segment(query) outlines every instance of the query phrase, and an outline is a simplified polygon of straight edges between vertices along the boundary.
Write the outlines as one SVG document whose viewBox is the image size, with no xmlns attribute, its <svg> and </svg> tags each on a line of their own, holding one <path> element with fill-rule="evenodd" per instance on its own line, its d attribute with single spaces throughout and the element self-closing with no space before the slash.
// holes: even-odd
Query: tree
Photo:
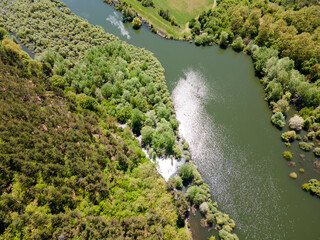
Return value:
<svg viewBox="0 0 320 240">
<path fill-rule="evenodd" d="M 290 151 L 287 151 L 283 152 L 283 157 L 287 160 L 291 160 L 292 159 L 292 155 Z"/>
<path fill-rule="evenodd" d="M 271 122 L 275 125 L 280 128 L 284 127 L 285 123 L 285 119 L 284 115 L 280 112 L 276 112 L 276 113 L 272 115 L 271 120 Z"/>
<path fill-rule="evenodd" d="M 193 169 L 191 165 L 189 164 L 185 164 L 181 166 L 179 170 L 179 174 L 184 182 L 186 182 L 190 181 L 193 177 Z"/>
<path fill-rule="evenodd" d="M 241 37 L 242 36 L 238 36 L 232 44 L 232 48 L 236 51 L 242 51 L 244 47 L 243 41 Z"/>
<path fill-rule="evenodd" d="M 140 28 L 142 23 L 141 24 L 141 20 L 137 17 L 135 17 L 132 22 L 132 27 L 135 29 L 139 29 Z"/>
<path fill-rule="evenodd" d="M 220 46 L 224 48 L 225 46 L 226 48 L 229 42 L 228 37 L 229 39 L 229 34 L 227 32 L 223 31 L 220 33 Z"/>
<path fill-rule="evenodd" d="M 303 118 L 297 115 L 293 116 L 295 117 L 290 118 L 289 122 L 289 126 L 291 129 L 295 129 L 295 130 L 299 131 L 301 130 L 303 126 L 304 120 Z"/>
<path fill-rule="evenodd" d="M 138 135 L 140 135 L 140 131 L 143 125 L 143 119 L 144 121 L 143 117 L 144 117 L 142 112 L 138 109 L 133 109 L 132 114 L 131 121 L 131 125 L 133 132 L 134 133 Z"/>
<path fill-rule="evenodd" d="M 155 130 L 152 128 L 148 126 L 146 126 L 141 129 L 142 140 L 143 144 L 147 144 L 145 145 L 151 144 L 153 136 Z"/>
<path fill-rule="evenodd" d="M 197 186 L 192 186 L 188 188 L 186 194 L 187 199 L 194 204 L 199 205 L 205 201 L 206 195 L 205 191 L 201 188 Z"/>
</svg>

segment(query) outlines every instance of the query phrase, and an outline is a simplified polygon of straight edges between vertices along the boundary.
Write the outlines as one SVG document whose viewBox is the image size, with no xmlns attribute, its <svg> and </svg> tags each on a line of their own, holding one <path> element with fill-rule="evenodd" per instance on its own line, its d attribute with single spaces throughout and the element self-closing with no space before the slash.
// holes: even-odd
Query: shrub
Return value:
<svg viewBox="0 0 320 240">
<path fill-rule="evenodd" d="M 320 147 L 316 147 L 313 151 L 313 152 L 315 156 L 320 157 Z"/>
<path fill-rule="evenodd" d="M 302 185 L 302 189 L 306 191 L 310 191 L 310 193 L 317 195 L 319 198 L 320 196 L 320 182 L 316 179 L 312 179 L 310 180 L 309 181 L 309 182 Z"/>
<path fill-rule="evenodd" d="M 132 112 L 131 125 L 133 132 L 133 133 L 138 134 L 140 134 L 140 131 L 142 127 L 143 119 L 143 114 L 140 110 L 136 109 L 135 108 Z"/>
<path fill-rule="evenodd" d="M 316 132 L 315 137 L 318 139 L 320 139 L 320 130 Z"/>
<path fill-rule="evenodd" d="M 184 182 L 186 182 L 190 181 L 193 177 L 193 169 L 191 165 L 189 164 L 185 164 L 181 166 L 179 170 L 179 174 Z"/>
<path fill-rule="evenodd" d="M 205 191 L 199 187 L 197 186 L 193 186 L 189 187 L 186 193 L 186 196 L 189 201 L 194 204 L 199 205 L 205 201 L 206 195 Z"/>
<path fill-rule="evenodd" d="M 242 36 L 240 36 L 236 38 L 232 44 L 232 48 L 236 51 L 242 51 L 244 47 L 243 41 L 241 37 Z"/>
<path fill-rule="evenodd" d="M 145 145 L 151 144 L 153 135 L 154 133 L 154 129 L 148 126 L 146 126 L 141 129 L 142 140 L 143 144 L 147 144 Z"/>
<path fill-rule="evenodd" d="M 290 151 L 287 151 L 283 152 L 283 157 L 287 160 L 291 160 L 292 159 L 292 155 Z"/>
<path fill-rule="evenodd" d="M 0 28 L 0 41 L 3 40 L 6 35 L 8 35 L 7 31 L 3 28 L 1 26 Z"/>
<path fill-rule="evenodd" d="M 285 123 L 285 119 L 284 115 L 280 112 L 276 112 L 278 113 L 273 114 L 271 118 L 271 122 L 275 125 L 280 128 L 284 127 Z"/>
<path fill-rule="evenodd" d="M 183 181 L 181 177 L 176 177 L 174 178 L 175 184 L 175 188 L 177 189 L 181 189 L 183 185 Z"/>
<path fill-rule="evenodd" d="M 140 28 L 142 23 L 141 24 L 141 20 L 137 17 L 135 17 L 132 22 L 132 27 L 135 29 L 139 29 Z"/>
<path fill-rule="evenodd" d="M 314 145 L 313 143 L 301 142 L 300 141 L 299 146 L 300 148 L 305 151 L 311 151 Z"/>
<path fill-rule="evenodd" d="M 288 175 L 292 178 L 295 179 L 298 177 L 297 174 L 298 173 L 292 172 Z"/>
<path fill-rule="evenodd" d="M 209 207 L 207 202 L 203 202 L 200 206 L 199 209 L 201 213 L 205 215 L 209 210 Z"/>
<path fill-rule="evenodd" d="M 229 39 L 229 34 L 227 32 L 223 31 L 222 31 L 220 35 L 220 46 L 223 47 L 227 47 L 227 46 L 229 42 L 228 37 Z"/>
<path fill-rule="evenodd" d="M 50 80 L 50 81 L 53 86 L 58 87 L 64 89 L 66 85 L 66 81 L 65 78 L 59 75 L 55 75 L 57 74 L 54 75 L 48 79 Z"/>
<path fill-rule="evenodd" d="M 289 122 L 289 126 L 292 130 L 293 129 L 300 131 L 302 128 L 304 121 L 305 120 L 301 117 L 297 115 L 293 116 L 295 117 L 290 118 Z"/>
<path fill-rule="evenodd" d="M 77 100 L 80 106 L 84 109 L 88 109 L 94 111 L 96 108 L 98 104 L 95 99 L 91 97 L 86 95 L 87 94 L 80 93 L 82 94 L 77 95 Z"/>
<path fill-rule="evenodd" d="M 312 131 L 308 133 L 307 136 L 309 140 L 310 140 L 314 139 L 316 134 L 314 133 L 316 132 Z"/>
<path fill-rule="evenodd" d="M 210 213 L 209 212 L 206 216 L 206 220 L 209 225 L 212 225 L 214 221 L 215 217 L 214 219 L 214 214 Z"/>
<path fill-rule="evenodd" d="M 296 132 L 294 131 L 288 131 L 281 134 L 281 136 L 282 140 L 288 142 L 294 141 L 296 138 Z"/>
</svg>

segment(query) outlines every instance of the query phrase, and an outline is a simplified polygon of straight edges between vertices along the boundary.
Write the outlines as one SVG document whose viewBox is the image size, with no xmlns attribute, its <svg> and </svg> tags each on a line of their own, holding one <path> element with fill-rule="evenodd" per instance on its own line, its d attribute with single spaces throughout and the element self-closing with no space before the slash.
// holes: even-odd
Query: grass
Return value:
<svg viewBox="0 0 320 240">
<path fill-rule="evenodd" d="M 157 8 L 166 10 L 168 9 L 171 15 L 175 17 L 178 24 L 182 26 L 183 26 L 193 18 L 197 17 L 203 10 L 207 10 L 209 8 L 213 6 L 214 0 L 153 0 L 154 3 Z"/>
<path fill-rule="evenodd" d="M 191 19 L 197 17 L 201 11 L 205 10 L 213 6 L 214 0 L 153 0 L 156 8 L 142 6 L 141 2 L 134 0 L 122 0 L 125 2 L 138 12 L 140 16 L 147 20 L 154 25 L 156 29 L 164 33 L 169 37 L 171 36 L 177 38 L 183 38 L 183 36 L 190 36 L 190 30 L 187 24 Z M 165 10 L 169 10 L 171 16 L 175 16 L 176 20 L 180 27 L 173 26 L 172 24 L 159 16 L 158 12 L 161 8 Z"/>
</svg>

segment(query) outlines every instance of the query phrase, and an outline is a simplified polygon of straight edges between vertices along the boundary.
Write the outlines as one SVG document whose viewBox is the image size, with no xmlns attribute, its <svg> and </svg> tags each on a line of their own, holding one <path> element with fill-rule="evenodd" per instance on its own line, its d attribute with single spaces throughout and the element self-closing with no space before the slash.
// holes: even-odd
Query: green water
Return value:
<svg viewBox="0 0 320 240">
<path fill-rule="evenodd" d="M 270 124 L 271 112 L 263 98 L 263 89 L 255 75 L 250 57 L 243 54 L 236 53 L 229 49 L 223 50 L 216 46 L 204 48 L 194 46 L 186 42 L 167 40 L 153 34 L 145 27 L 137 31 L 133 30 L 129 24 L 121 25 L 120 14 L 115 12 L 112 7 L 105 4 L 100 0 L 63 0 L 70 9 L 93 24 L 100 25 L 107 31 L 132 44 L 152 51 L 166 70 L 166 80 L 174 101 L 177 117 L 180 122 L 180 132 L 189 142 L 194 163 L 198 168 L 204 179 L 209 185 L 214 198 L 218 203 L 221 210 L 228 213 L 235 220 L 237 225 L 235 231 L 241 239 L 257 240 L 262 239 L 278 239 L 285 240 L 306 239 L 315 240 L 320 239 L 320 200 L 301 190 L 301 184 L 312 177 L 319 177 L 319 173 L 313 169 L 312 164 L 314 157 L 308 153 L 303 161 L 299 156 L 301 152 L 294 150 L 294 159 L 297 163 L 297 167 L 288 167 L 282 157 L 282 152 L 286 149 L 280 138 L 280 132 Z M 192 222 L 195 239 L 208 239 L 208 230 L 195 225 L 195 220 L 200 216 L 194 216 Z M 307 170 L 304 175 L 298 173 L 298 180 L 292 180 L 287 175 L 292 171 L 297 171 L 301 165 Z"/>
</svg>

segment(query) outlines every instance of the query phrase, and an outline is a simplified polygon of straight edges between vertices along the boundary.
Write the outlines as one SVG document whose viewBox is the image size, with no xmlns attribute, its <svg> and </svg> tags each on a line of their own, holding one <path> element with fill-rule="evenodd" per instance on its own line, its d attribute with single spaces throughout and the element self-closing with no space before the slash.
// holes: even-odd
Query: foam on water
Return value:
<svg viewBox="0 0 320 240">
<path fill-rule="evenodd" d="M 126 39 L 130 39 L 130 35 L 128 31 L 126 30 L 124 25 L 122 21 L 120 16 L 119 16 L 115 11 L 113 15 L 109 15 L 106 19 L 108 21 L 113 25 L 117 27 L 120 31 L 122 36 L 124 36 L 128 38 Z"/>
<path fill-rule="evenodd" d="M 169 158 L 170 157 L 164 158 L 156 157 L 156 161 L 152 160 L 152 157 L 148 155 L 147 150 L 143 148 L 144 153 L 154 162 L 156 163 L 156 166 L 157 170 L 160 174 L 165 180 L 166 181 L 168 181 L 170 177 L 174 176 L 177 173 L 178 169 L 186 162 L 182 159 L 183 160 L 178 160 L 174 158 L 173 159 Z"/>
</svg>

